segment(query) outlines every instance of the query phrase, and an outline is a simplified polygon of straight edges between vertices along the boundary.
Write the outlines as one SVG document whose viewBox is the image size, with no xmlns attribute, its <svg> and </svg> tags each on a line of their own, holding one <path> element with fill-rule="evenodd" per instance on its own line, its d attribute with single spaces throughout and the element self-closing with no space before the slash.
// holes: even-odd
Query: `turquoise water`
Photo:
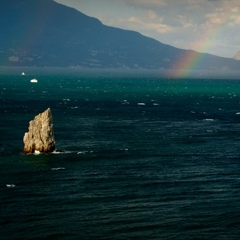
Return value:
<svg viewBox="0 0 240 240">
<path fill-rule="evenodd" d="M 1 225 L 0 234 L 2 239 L 24 240 L 33 239 L 238 239 L 240 234 L 239 225 L 240 213 L 239 204 L 240 170 L 239 155 L 240 125 L 240 99 L 239 80 L 169 80 L 153 78 L 126 78 L 74 76 L 73 77 L 50 76 L 39 76 L 37 85 L 30 83 L 31 76 L 0 76 L 0 114 L 1 118 L 0 133 L 0 189 Z M 64 154 L 37 155 L 27 156 L 22 154 L 23 146 L 22 138 L 28 127 L 28 122 L 48 107 L 52 109 L 57 148 L 63 150 Z"/>
</svg>

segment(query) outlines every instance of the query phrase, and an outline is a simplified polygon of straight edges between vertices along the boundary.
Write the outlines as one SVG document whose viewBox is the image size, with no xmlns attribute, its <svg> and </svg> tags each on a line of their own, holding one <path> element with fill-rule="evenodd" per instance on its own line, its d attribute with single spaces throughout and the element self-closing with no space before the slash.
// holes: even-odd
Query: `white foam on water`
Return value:
<svg viewBox="0 0 240 240">
<path fill-rule="evenodd" d="M 77 154 L 85 154 L 89 153 L 89 151 L 78 151 Z M 90 151 L 91 154 L 93 151 Z"/>
<path fill-rule="evenodd" d="M 215 120 L 213 119 L 203 119 L 203 121 L 207 121 L 211 122 Z"/>
<path fill-rule="evenodd" d="M 40 155 L 42 153 L 39 151 L 35 150 L 34 153 L 34 155 Z"/>
<path fill-rule="evenodd" d="M 127 101 L 129 100 L 123 100 L 122 104 L 126 105 L 129 104 L 131 104 Z"/>
<path fill-rule="evenodd" d="M 79 155 L 80 154 L 86 154 L 86 152 L 85 152 L 80 151 L 76 153 Z"/>
<path fill-rule="evenodd" d="M 51 153 L 54 154 L 66 154 L 75 153 L 72 151 L 63 151 L 59 150 L 55 150 Z"/>
<path fill-rule="evenodd" d="M 14 184 L 6 184 L 6 187 L 9 188 L 15 188 L 17 186 Z"/>
<path fill-rule="evenodd" d="M 58 167 L 56 168 L 51 168 L 52 172 L 53 171 L 65 170 L 67 168 L 62 167 Z"/>
</svg>

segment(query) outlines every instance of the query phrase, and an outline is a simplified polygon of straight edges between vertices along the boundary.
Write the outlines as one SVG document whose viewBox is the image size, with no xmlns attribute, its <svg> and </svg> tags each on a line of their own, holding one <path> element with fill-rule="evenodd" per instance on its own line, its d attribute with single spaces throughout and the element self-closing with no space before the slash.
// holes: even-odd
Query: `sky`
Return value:
<svg viewBox="0 0 240 240">
<path fill-rule="evenodd" d="M 74 8 L 89 16 L 98 18 L 104 24 L 110 26 L 128 30 L 133 30 L 139 32 L 144 35 L 155 39 L 161 42 L 178 48 L 195 50 L 200 52 L 210 53 L 219 56 L 232 58 L 240 49 L 240 0 L 54 0 L 57 2 Z"/>
</svg>

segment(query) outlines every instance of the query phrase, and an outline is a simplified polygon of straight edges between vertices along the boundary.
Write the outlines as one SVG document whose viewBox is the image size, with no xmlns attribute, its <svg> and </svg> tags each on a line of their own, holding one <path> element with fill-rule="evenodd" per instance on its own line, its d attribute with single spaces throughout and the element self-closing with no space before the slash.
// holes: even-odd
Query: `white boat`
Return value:
<svg viewBox="0 0 240 240">
<path fill-rule="evenodd" d="M 26 75 L 25 72 L 22 72 L 21 75 L 24 76 Z"/>
<path fill-rule="evenodd" d="M 34 78 L 29 81 L 32 83 L 37 83 L 39 81 L 35 78 Z"/>
</svg>

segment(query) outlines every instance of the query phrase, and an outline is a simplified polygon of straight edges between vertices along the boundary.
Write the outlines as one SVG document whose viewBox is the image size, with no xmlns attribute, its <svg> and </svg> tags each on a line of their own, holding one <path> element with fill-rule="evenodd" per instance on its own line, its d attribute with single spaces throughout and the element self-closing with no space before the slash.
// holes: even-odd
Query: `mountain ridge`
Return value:
<svg viewBox="0 0 240 240">
<path fill-rule="evenodd" d="M 197 58 L 206 59 L 195 69 L 227 69 L 236 70 L 240 69 L 240 64 L 237 60 L 220 57 L 205 53 L 199 53 L 192 50 L 179 49 L 175 47 L 165 44 L 134 31 L 115 28 L 104 25 L 97 19 L 86 15 L 74 9 L 58 3 L 52 0 L 2 0 L 0 6 L 3 11 L 0 17 L 3 26 L 0 30 L 0 35 L 5 37 L 0 39 L 0 65 L 5 66 L 26 66 L 49 67 L 103 68 L 139 69 L 137 68 L 150 69 L 177 69 L 181 59 L 191 56 L 190 61 Z"/>
</svg>

